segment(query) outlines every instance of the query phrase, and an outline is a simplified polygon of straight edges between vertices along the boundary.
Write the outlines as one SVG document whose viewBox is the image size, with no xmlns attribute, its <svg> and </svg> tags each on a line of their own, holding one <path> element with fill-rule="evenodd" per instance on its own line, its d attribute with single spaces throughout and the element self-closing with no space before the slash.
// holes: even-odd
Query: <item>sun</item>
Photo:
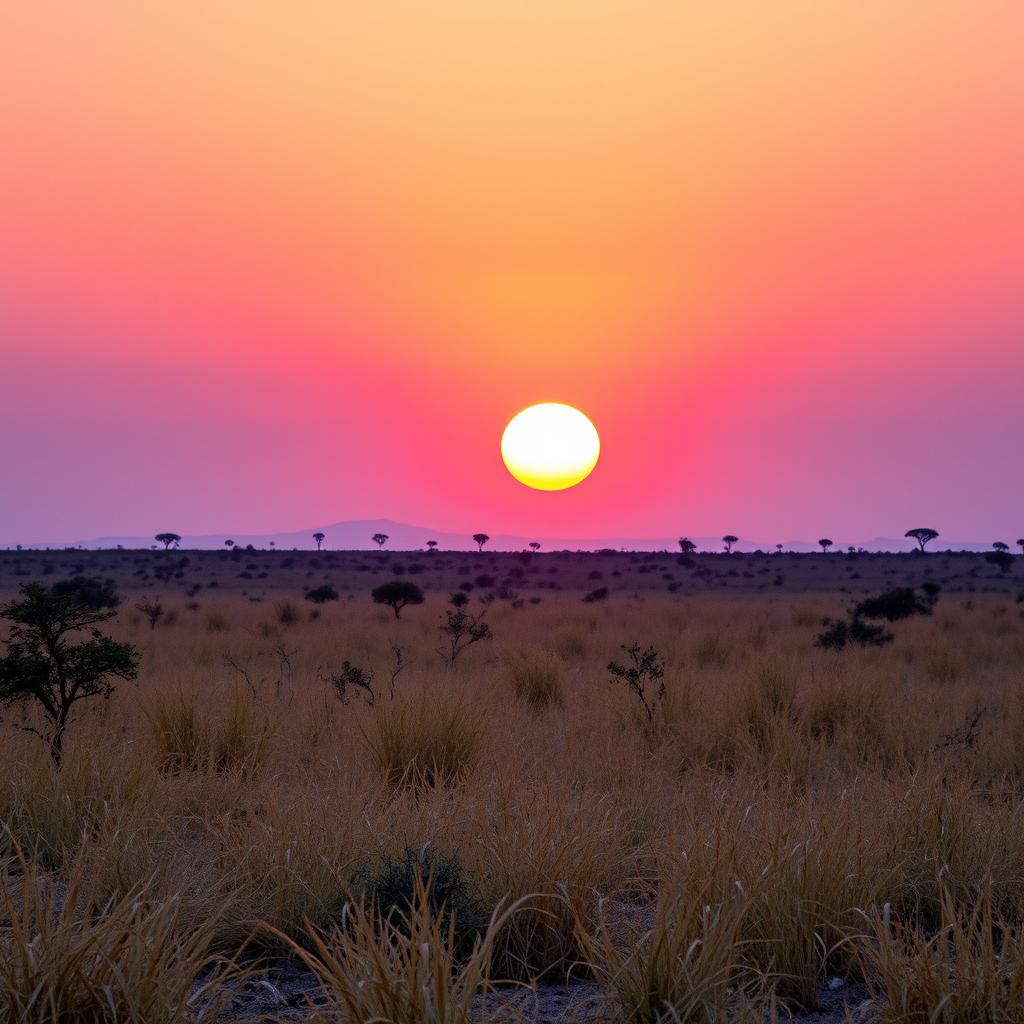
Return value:
<svg viewBox="0 0 1024 1024">
<path fill-rule="evenodd" d="M 592 472 L 599 458 L 600 442 L 597 430 L 587 416 L 574 407 L 560 403 L 541 403 L 529 407 L 516 414 L 507 425 L 501 439 L 501 452 L 504 463 L 512 476 L 527 486 L 541 490 L 562 490 L 578 484 Z"/>
</svg>

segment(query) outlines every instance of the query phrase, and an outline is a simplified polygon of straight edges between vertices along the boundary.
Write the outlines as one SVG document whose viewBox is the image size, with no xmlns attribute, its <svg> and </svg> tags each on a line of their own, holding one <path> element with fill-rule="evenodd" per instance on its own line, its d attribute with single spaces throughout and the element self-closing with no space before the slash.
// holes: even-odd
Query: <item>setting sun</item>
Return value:
<svg viewBox="0 0 1024 1024">
<path fill-rule="evenodd" d="M 597 431 L 588 417 L 577 409 L 561 403 L 543 403 L 528 407 L 513 417 L 506 427 L 501 440 L 501 453 L 506 466 L 513 477 L 530 487 L 541 490 L 562 490 L 578 484 L 592 472 L 599 458 L 600 442 Z"/>
</svg>

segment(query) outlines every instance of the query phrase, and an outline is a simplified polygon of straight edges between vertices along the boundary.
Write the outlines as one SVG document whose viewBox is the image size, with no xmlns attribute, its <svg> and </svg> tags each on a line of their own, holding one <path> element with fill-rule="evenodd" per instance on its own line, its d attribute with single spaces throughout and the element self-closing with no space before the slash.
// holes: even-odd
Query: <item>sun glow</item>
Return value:
<svg viewBox="0 0 1024 1024">
<path fill-rule="evenodd" d="M 592 472 L 600 455 L 600 440 L 596 429 L 588 417 L 573 407 L 560 403 L 543 403 L 528 407 L 517 414 L 507 425 L 501 440 L 501 455 L 511 475 L 527 486 L 541 490 L 562 490 L 578 484 Z"/>
</svg>

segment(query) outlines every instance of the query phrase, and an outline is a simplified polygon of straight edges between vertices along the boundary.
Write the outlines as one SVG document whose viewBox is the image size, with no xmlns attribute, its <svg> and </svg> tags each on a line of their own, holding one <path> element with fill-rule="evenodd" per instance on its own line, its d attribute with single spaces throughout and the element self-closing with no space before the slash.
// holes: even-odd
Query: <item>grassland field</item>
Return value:
<svg viewBox="0 0 1024 1024">
<path fill-rule="evenodd" d="M 78 708 L 59 771 L 52 765 L 31 708 L 4 709 L 0 726 L 0 1020 L 25 1023 L 254 1019 L 240 992 L 262 987 L 266 1018 L 343 1022 L 483 1021 L 528 1013 L 524 1003 L 490 998 L 496 979 L 533 987 L 584 985 L 589 999 L 573 1012 L 618 1022 L 759 1020 L 818 1011 L 836 990 L 858 993 L 842 1013 L 889 1021 L 1024 1021 L 1024 557 L 1004 573 L 977 554 L 739 554 L 252 551 L 0 551 L 0 603 L 16 599 L 21 585 L 82 575 L 113 579 L 122 601 L 103 630 L 139 649 L 138 679 Z M 822 623 L 866 595 L 929 583 L 942 587 L 932 613 L 892 624 L 892 644 L 829 652 L 813 645 Z M 608 666 L 634 644 L 654 649 L 665 673 L 645 690 L 653 714 Z M 450 662 L 441 630 L 458 590 L 490 633 Z M 395 578 L 418 584 L 426 600 L 395 613 L 371 600 L 372 588 Z M 444 909 L 401 873 L 411 862 L 450 886 Z M 282 998 L 273 978 L 291 963 L 311 978 L 301 1001 Z M 363 672 L 372 693 L 350 688 L 343 702 L 331 682 L 346 662 Z M 318 605 L 304 595 L 326 584 L 339 595 Z M 412 892 L 410 903 L 387 903 L 396 885 Z M 161 606 L 154 626 L 143 608 Z"/>
</svg>

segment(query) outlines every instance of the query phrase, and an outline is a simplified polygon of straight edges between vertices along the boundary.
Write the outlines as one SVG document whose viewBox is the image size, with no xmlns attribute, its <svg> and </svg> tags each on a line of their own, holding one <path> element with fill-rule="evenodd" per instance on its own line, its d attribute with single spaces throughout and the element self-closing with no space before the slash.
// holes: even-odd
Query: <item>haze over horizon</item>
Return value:
<svg viewBox="0 0 1024 1024">
<path fill-rule="evenodd" d="M 226 525 L 282 531 L 319 520 L 388 517 L 498 535 L 637 536 L 869 537 L 932 524 L 948 537 L 1012 541 L 1024 532 L 1024 485 L 1019 452 L 1024 425 L 1024 131 L 1024 10 L 1019 3 L 726 4 L 493 2 L 304 4 L 51 4 L 8 5 L 0 19 L 0 116 L 6 147 L 0 170 L 0 430 L 5 438 L 0 544 L 155 532 L 210 533 Z M 601 461 L 584 482 L 557 494 L 530 490 L 509 476 L 498 453 L 502 428 L 519 409 L 553 399 L 582 409 L 601 433 Z"/>
</svg>

